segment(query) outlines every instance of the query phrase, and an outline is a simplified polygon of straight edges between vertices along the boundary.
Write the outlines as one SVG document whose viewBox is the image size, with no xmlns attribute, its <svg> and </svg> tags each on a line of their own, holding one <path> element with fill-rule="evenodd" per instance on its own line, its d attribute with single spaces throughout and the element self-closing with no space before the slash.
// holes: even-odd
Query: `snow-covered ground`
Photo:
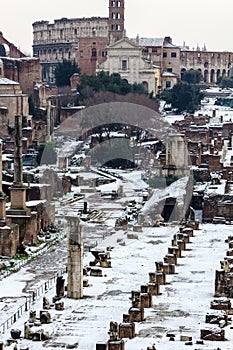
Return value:
<svg viewBox="0 0 233 350">
<path fill-rule="evenodd" d="M 50 310 L 53 321 L 50 325 L 43 325 L 44 329 L 49 331 L 53 338 L 45 347 L 49 349 L 54 348 L 54 344 L 68 344 L 79 343 L 79 349 L 88 350 L 93 350 L 97 341 L 107 341 L 110 321 L 122 322 L 123 314 L 127 314 L 131 304 L 129 299 L 133 290 L 140 290 L 140 286 L 149 282 L 149 272 L 155 271 L 155 261 L 162 261 L 167 252 L 174 234 L 178 232 L 177 225 L 157 228 L 143 228 L 143 232 L 138 233 L 138 239 L 128 239 L 125 231 L 118 231 L 101 242 L 102 247 L 112 246 L 111 256 L 112 268 L 103 269 L 103 277 L 96 277 L 88 276 L 89 287 L 84 288 L 84 298 L 80 300 L 63 299 L 65 304 L 65 311 Z M 205 320 L 206 313 L 210 312 L 210 302 L 214 297 L 214 286 L 215 270 L 220 268 L 220 261 L 224 258 L 227 248 L 225 240 L 232 231 L 232 226 L 206 224 L 201 226 L 196 232 L 178 262 L 175 275 L 167 275 L 167 284 L 161 287 L 161 295 L 153 297 L 153 306 L 145 311 L 145 321 L 136 324 L 136 337 L 130 340 L 126 339 L 125 350 L 144 350 L 151 344 L 155 344 L 156 349 L 166 350 L 173 349 L 181 350 L 188 348 L 180 339 L 180 334 L 192 336 L 194 345 L 188 347 L 192 349 L 217 349 L 232 350 L 233 332 L 230 324 L 225 329 L 227 341 L 223 342 L 204 341 L 204 345 L 196 345 L 195 341 L 200 339 L 200 329 L 206 327 Z M 1 292 L 1 296 L 18 297 L 22 295 L 22 290 L 28 279 L 34 278 L 38 271 L 30 272 L 30 266 L 10 277 L 3 283 L 5 287 Z M 22 344 L 30 344 L 31 350 L 39 350 L 44 348 L 45 344 L 38 342 L 30 342 L 23 340 Z M 24 313 L 22 318 L 12 327 L 21 329 L 23 334 L 23 322 L 28 319 L 28 313 Z M 84 259 L 84 266 L 94 259 L 91 253 L 86 253 Z M 42 297 L 32 307 L 39 312 L 42 308 Z M 167 332 L 175 333 L 175 341 L 170 343 Z M 45 295 L 50 299 L 56 294 L 53 288 Z M 0 335 L 2 339 L 9 338 L 9 331 L 5 334 Z M 50 266 L 46 266 L 44 271 L 49 270 Z"/>
<path fill-rule="evenodd" d="M 112 247 L 111 256 L 111 263 L 112 267 L 103 269 L 103 277 L 86 276 L 90 285 L 84 288 L 84 298 L 80 300 L 75 300 L 64 298 L 65 310 L 61 311 L 49 310 L 52 317 L 52 323 L 48 325 L 43 325 L 43 329 L 49 332 L 52 338 L 47 342 L 34 342 L 22 340 L 22 348 L 28 344 L 31 350 L 52 349 L 60 349 L 64 348 L 62 344 L 79 344 L 78 349 L 87 350 L 94 350 L 98 341 L 107 341 L 110 321 L 115 321 L 119 323 L 123 321 L 123 314 L 127 314 L 131 305 L 130 298 L 132 290 L 140 290 L 140 286 L 149 282 L 149 272 L 155 272 L 155 261 L 162 261 L 168 251 L 173 235 L 179 231 L 179 227 L 172 223 L 162 227 L 143 227 L 141 232 L 134 232 L 131 224 L 128 231 L 115 229 L 114 224 L 115 220 L 124 209 L 127 202 L 132 199 L 139 200 L 140 196 L 139 187 L 146 189 L 146 184 L 141 183 L 141 172 L 121 172 L 124 197 L 114 200 L 103 198 L 98 194 L 89 195 L 88 200 L 91 208 L 97 208 L 104 213 L 105 224 L 83 223 L 84 243 L 89 245 L 93 240 L 103 247 Z M 146 350 L 149 345 L 155 344 L 157 350 L 182 350 L 188 348 L 180 339 L 181 334 L 193 337 L 193 344 L 188 347 L 193 350 L 206 349 L 214 350 L 218 347 L 222 350 L 232 350 L 233 333 L 230 323 L 225 329 L 227 341 L 223 342 L 204 341 L 204 345 L 197 345 L 195 341 L 200 340 L 200 329 L 206 327 L 205 316 L 210 310 L 210 301 L 214 299 L 215 270 L 220 268 L 220 262 L 226 254 L 227 246 L 225 239 L 232 234 L 232 225 L 201 224 L 199 229 L 191 239 L 178 262 L 175 275 L 167 275 L 165 284 L 160 287 L 161 294 L 153 297 L 153 306 L 145 311 L 145 321 L 136 324 L 136 337 L 130 340 L 125 338 L 125 350 Z M 37 260 L 32 261 L 18 272 L 0 282 L 1 311 L 0 318 L 0 323 L 10 317 L 24 301 L 28 291 L 43 285 L 49 278 L 64 269 L 66 264 L 66 239 Z M 23 313 L 21 318 L 11 328 L 21 330 L 23 336 L 24 322 L 28 320 L 28 311 Z M 37 317 L 42 307 L 42 294 L 31 307 L 37 311 Z M 88 266 L 94 258 L 90 252 L 86 251 L 84 257 L 84 265 Z M 56 293 L 55 285 L 45 293 L 51 302 Z M 4 341 L 10 337 L 10 328 L 1 337 Z M 127 238 L 127 232 L 136 234 L 138 239 Z M 169 341 L 168 332 L 175 334 L 175 341 Z M 12 350 L 14 345 L 4 347 Z M 70 210 L 75 211 L 75 206 L 71 206 Z"/>
</svg>

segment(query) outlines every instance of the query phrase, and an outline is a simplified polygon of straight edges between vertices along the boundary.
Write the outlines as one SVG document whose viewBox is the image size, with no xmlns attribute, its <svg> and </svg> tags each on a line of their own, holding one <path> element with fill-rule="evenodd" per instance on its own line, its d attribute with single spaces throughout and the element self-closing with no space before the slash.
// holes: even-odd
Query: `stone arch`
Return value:
<svg viewBox="0 0 233 350">
<path fill-rule="evenodd" d="M 213 69 L 211 69 L 210 74 L 210 82 L 213 83 L 215 82 L 215 70 Z"/>
<path fill-rule="evenodd" d="M 170 126 L 159 113 L 145 106 L 126 102 L 110 102 L 91 106 L 78 112 L 64 120 L 61 124 L 57 134 L 66 137 L 85 140 L 97 128 L 111 124 L 122 124 L 130 128 L 131 126 L 148 132 L 159 140 L 162 140 L 163 144 L 171 144 L 169 134 L 174 136 L 178 132 Z M 121 151 L 127 148 L 130 144 L 126 138 L 115 138 L 117 139 L 105 140 L 96 146 L 96 151 L 104 146 L 107 151 L 106 158 L 101 157 L 101 161 L 106 160 L 116 159 L 123 155 Z M 186 213 L 189 206 L 192 195 L 191 186 L 188 186 L 182 201 L 182 206 L 178 220 L 182 219 Z M 151 161 L 154 155 L 149 150 L 145 152 L 145 156 L 142 160 L 142 169 L 151 168 Z M 172 212 L 176 213 L 176 203 L 167 201 L 166 214 L 168 219 L 173 219 Z M 180 161 L 178 156 L 174 158 L 174 164 L 177 170 L 182 169 L 184 163 L 180 163 L 183 157 L 183 153 Z M 149 207 L 145 213 L 148 218 L 154 216 L 154 209 Z M 90 157 L 95 157 L 94 150 L 92 147 Z M 192 182 L 192 173 L 190 170 L 188 177 Z M 64 150 L 60 149 L 57 151 L 63 156 Z M 187 146 L 182 137 L 183 149 Z M 42 157 L 46 157 L 47 152 L 45 148 Z M 180 181 L 188 181 L 182 175 Z M 165 197 L 161 199 L 161 206 L 165 201 Z M 184 152 L 185 157 L 188 156 L 189 152 Z M 179 141 L 179 134 L 177 134 L 177 140 Z M 40 177 L 43 184 L 43 176 Z M 132 159 L 128 157 L 124 159 Z"/>
<path fill-rule="evenodd" d="M 219 69 L 218 68 L 216 74 L 217 80 L 217 82 L 220 77 L 221 75 L 221 70 Z"/>
<path fill-rule="evenodd" d="M 209 77 L 208 79 L 209 71 L 208 70 L 204 70 L 204 82 L 207 83 L 209 82 Z"/>
<path fill-rule="evenodd" d="M 222 71 L 222 75 L 223 77 L 226 76 L 226 69 L 223 69 Z"/>
</svg>

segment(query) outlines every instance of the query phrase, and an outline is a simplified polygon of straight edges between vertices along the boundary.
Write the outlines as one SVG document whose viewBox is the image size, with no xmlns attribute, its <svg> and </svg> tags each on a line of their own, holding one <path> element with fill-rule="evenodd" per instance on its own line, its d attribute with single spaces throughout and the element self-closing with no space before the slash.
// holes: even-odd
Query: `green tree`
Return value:
<svg viewBox="0 0 233 350">
<path fill-rule="evenodd" d="M 185 71 L 184 75 L 183 73 L 183 78 L 182 80 L 190 84 L 199 84 L 202 78 L 202 76 L 201 71 L 197 70 L 189 69 L 191 70 Z"/>
<path fill-rule="evenodd" d="M 59 62 L 54 71 L 56 81 L 56 85 L 60 87 L 63 86 L 70 86 L 70 80 L 71 76 L 75 73 L 80 73 L 80 69 L 75 62 L 76 61 L 72 61 L 64 59 L 62 62 Z"/>
<path fill-rule="evenodd" d="M 219 78 L 219 81 L 218 82 L 220 87 L 223 88 L 233 88 L 233 77 L 224 77 L 226 76 Z"/>
<path fill-rule="evenodd" d="M 201 93 L 199 88 L 196 86 L 185 82 L 181 82 L 177 84 L 170 90 L 166 90 L 164 91 L 160 94 L 160 98 L 164 100 L 179 112 L 188 111 L 186 112 L 192 113 L 196 110 L 200 104 L 200 101 L 204 98 L 203 93 Z"/>
<path fill-rule="evenodd" d="M 143 84 L 139 84 L 135 83 L 134 84 L 130 84 L 125 80 L 121 78 L 120 74 L 114 73 L 110 75 L 108 72 L 100 71 L 94 76 L 89 76 L 85 74 L 81 75 L 80 79 L 80 83 L 77 88 L 80 95 L 78 100 L 83 100 L 90 97 L 93 97 L 95 93 L 102 92 L 110 92 L 121 95 L 126 95 L 132 93 L 143 94 L 149 96 L 148 92 L 144 88 Z"/>
</svg>

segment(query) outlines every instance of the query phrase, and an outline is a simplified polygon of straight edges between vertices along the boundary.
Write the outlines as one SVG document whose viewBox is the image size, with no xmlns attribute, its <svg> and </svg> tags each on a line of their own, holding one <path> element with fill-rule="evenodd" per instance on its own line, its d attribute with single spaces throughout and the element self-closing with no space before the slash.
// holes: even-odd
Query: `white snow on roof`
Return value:
<svg viewBox="0 0 233 350">
<path fill-rule="evenodd" d="M 163 45 L 164 39 L 162 38 L 147 38 L 143 37 L 145 38 L 139 38 L 139 45 L 142 46 L 151 46 L 162 47 Z M 129 39 L 135 42 L 137 42 L 137 39 L 133 38 L 135 39 Z"/>
<path fill-rule="evenodd" d="M 171 72 L 170 72 L 164 71 L 166 72 L 163 72 L 162 76 L 165 77 L 177 77 L 177 75 Z"/>
<path fill-rule="evenodd" d="M 0 78 L 0 85 L 6 85 L 4 84 L 9 85 L 19 85 L 19 83 L 11 80 L 7 78 Z"/>
</svg>

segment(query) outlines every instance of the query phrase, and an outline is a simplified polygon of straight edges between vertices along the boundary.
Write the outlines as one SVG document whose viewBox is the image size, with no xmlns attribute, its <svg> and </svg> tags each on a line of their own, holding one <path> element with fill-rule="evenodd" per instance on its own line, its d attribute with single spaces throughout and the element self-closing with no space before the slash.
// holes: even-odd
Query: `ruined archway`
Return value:
<svg viewBox="0 0 233 350">
<path fill-rule="evenodd" d="M 81 110 L 65 120 L 61 123 L 60 127 L 56 132 L 57 137 L 62 137 L 68 140 L 84 140 L 90 135 L 92 131 L 107 125 L 116 124 L 124 126 L 137 128 L 149 133 L 152 137 L 156 139 L 164 145 L 170 145 L 171 140 L 170 138 L 172 135 L 174 150 L 178 144 L 178 140 L 180 136 L 177 132 L 169 123 L 165 122 L 163 117 L 156 111 L 144 106 L 126 102 L 110 102 L 96 105 Z M 117 138 L 115 139 L 108 139 L 92 148 L 87 154 L 89 167 L 93 158 L 102 164 L 118 158 L 123 158 L 133 163 L 135 162 L 134 153 L 131 155 L 123 154 L 127 147 L 131 147 L 131 140 L 125 138 L 125 141 L 129 143 L 122 147 L 122 139 Z M 172 162 L 172 165 L 179 175 L 176 181 L 183 180 L 184 188 L 192 175 L 187 164 L 192 164 L 188 160 L 181 164 L 181 160 L 178 151 Z M 146 150 L 140 164 L 140 170 L 146 172 L 155 172 L 159 169 L 154 168 L 155 160 L 155 154 L 150 150 Z M 178 202 L 182 203 L 182 208 L 179 209 L 180 220 L 184 218 L 184 214 L 189 206 L 192 194 L 192 187 L 188 186 L 182 193 L 182 199 Z M 94 153 L 95 149 L 107 146 L 106 158 L 99 161 Z M 158 176 L 162 176 L 165 183 L 165 173 L 168 174 L 167 167 L 161 168 L 162 173 Z M 58 158 L 66 155 L 66 150 L 60 148 L 58 151 Z M 149 208 L 146 215 L 154 215 L 152 208 Z M 166 198 L 164 197 L 160 204 L 160 214 L 162 210 L 161 205 L 165 202 Z M 41 159 L 46 158 L 46 147 Z M 184 160 L 184 153 L 188 155 L 190 152 L 182 152 L 182 157 Z M 166 157 L 167 161 L 173 157 Z M 177 134 L 177 139 L 173 137 Z M 101 167 L 101 164 L 96 165 Z"/>
</svg>

